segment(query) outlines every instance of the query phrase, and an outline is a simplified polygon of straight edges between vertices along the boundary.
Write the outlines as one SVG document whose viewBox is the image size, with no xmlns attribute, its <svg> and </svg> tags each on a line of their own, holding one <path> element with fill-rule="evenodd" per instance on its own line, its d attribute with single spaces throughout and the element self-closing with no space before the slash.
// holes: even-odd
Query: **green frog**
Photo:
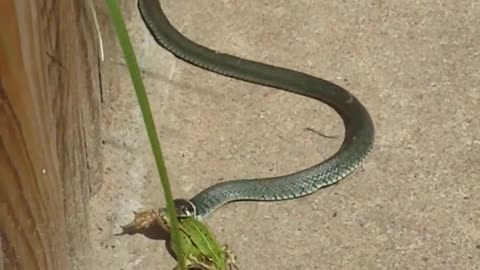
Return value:
<svg viewBox="0 0 480 270">
<path fill-rule="evenodd" d="M 215 237 L 206 225 L 193 217 L 183 217 L 178 219 L 180 232 L 180 237 L 184 248 L 183 257 L 176 260 L 184 260 L 188 270 L 189 269 L 216 270 L 229 270 L 238 269 L 235 263 L 235 256 L 227 245 L 220 246 Z M 169 217 L 164 208 L 158 211 L 151 211 L 136 213 L 134 221 L 122 227 L 124 231 L 128 231 L 145 229 L 154 225 L 158 225 L 169 233 L 171 228 Z M 174 241 L 170 240 L 169 244 L 176 257 L 178 252 Z M 179 269 L 178 264 L 175 268 L 175 270 Z"/>
</svg>

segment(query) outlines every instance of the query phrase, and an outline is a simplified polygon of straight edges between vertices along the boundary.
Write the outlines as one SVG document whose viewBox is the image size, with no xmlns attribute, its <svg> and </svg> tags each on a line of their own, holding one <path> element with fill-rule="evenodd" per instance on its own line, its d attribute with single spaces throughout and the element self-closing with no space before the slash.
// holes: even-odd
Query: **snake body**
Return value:
<svg viewBox="0 0 480 270">
<path fill-rule="evenodd" d="M 196 217 L 200 219 L 204 218 L 220 207 L 230 202 L 237 201 L 275 201 L 299 198 L 313 193 L 322 188 L 335 184 L 353 172 L 364 160 L 373 147 L 374 137 L 374 125 L 368 112 L 358 99 L 342 87 L 325 80 L 300 72 L 249 60 L 211 50 L 190 40 L 174 28 L 165 15 L 158 0 L 138 0 L 138 6 L 141 16 L 154 39 L 163 47 L 179 58 L 196 66 L 219 74 L 237 79 L 286 91 L 318 100 L 332 107 L 342 118 L 345 128 L 344 140 L 339 150 L 325 161 L 306 169 L 291 174 L 270 178 L 233 180 L 210 186 L 193 197 L 190 201 L 196 208 Z"/>
</svg>

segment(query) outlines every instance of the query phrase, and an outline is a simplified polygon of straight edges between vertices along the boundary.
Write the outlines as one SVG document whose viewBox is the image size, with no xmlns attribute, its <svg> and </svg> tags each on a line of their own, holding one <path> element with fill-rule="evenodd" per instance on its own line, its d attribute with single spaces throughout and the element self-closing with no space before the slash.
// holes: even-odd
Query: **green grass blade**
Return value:
<svg viewBox="0 0 480 270">
<path fill-rule="evenodd" d="M 168 179 L 166 167 L 164 162 L 160 145 L 156 131 L 152 115 L 147 96 L 138 65 L 122 15 L 117 3 L 117 0 L 105 0 L 113 24 L 123 51 L 125 60 L 127 64 L 134 87 L 143 116 L 149 138 L 164 192 L 165 196 L 168 213 L 172 222 L 172 235 L 178 249 L 177 258 L 183 258 L 183 247 L 180 238 L 179 230 L 175 211 L 174 207 L 173 198 Z M 185 262 L 182 260 L 178 260 L 181 270 L 185 270 Z"/>
</svg>

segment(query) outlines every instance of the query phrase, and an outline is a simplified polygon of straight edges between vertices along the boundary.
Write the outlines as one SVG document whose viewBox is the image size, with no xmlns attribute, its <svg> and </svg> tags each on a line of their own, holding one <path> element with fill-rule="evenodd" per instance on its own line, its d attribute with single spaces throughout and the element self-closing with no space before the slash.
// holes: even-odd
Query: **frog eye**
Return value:
<svg viewBox="0 0 480 270">
<path fill-rule="evenodd" d="M 175 199 L 174 202 L 175 207 L 177 214 L 178 217 L 195 217 L 196 215 L 196 208 L 194 204 L 190 201 L 186 199 Z"/>
</svg>

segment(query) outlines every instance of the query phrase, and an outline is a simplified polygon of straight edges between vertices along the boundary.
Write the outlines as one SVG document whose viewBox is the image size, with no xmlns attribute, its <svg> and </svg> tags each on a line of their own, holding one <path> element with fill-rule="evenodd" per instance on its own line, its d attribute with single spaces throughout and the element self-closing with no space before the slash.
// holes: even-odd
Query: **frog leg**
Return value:
<svg viewBox="0 0 480 270">
<path fill-rule="evenodd" d="M 226 264 L 227 264 L 229 268 L 227 269 L 231 270 L 234 269 L 238 270 L 238 268 L 236 264 L 236 256 L 233 251 L 232 251 L 228 245 L 224 245 L 223 248 L 222 248 L 225 255 L 226 260 Z"/>
<path fill-rule="evenodd" d="M 211 264 L 199 262 L 198 260 L 193 259 L 193 260 L 188 258 L 192 256 L 190 255 L 189 257 L 188 255 L 184 258 L 186 269 L 191 269 L 210 270 L 217 270 L 211 268 Z M 174 269 L 175 270 L 180 270 L 180 267 L 178 263 Z"/>
<path fill-rule="evenodd" d="M 196 264 L 191 264 L 193 265 L 187 266 L 186 267 L 187 270 L 191 269 L 202 270 L 211 270 L 209 269 L 204 267 L 204 266 Z M 180 267 L 177 263 L 177 266 L 172 270 L 180 270 Z"/>
<path fill-rule="evenodd" d="M 193 267 L 194 266 L 196 266 L 189 261 L 190 260 L 185 260 L 185 265 L 187 270 Z M 175 266 L 173 270 L 180 270 L 181 268 L 180 269 L 180 264 L 176 263 L 178 264 Z"/>
<path fill-rule="evenodd" d="M 149 228 L 156 223 L 157 223 L 158 212 L 153 210 L 142 212 L 137 212 L 133 211 L 134 215 L 134 220 L 128 224 L 121 226 L 122 229 L 124 233 L 137 232 Z"/>
<path fill-rule="evenodd" d="M 169 223 L 167 211 L 165 208 L 163 208 L 157 211 L 157 215 L 155 216 L 155 220 L 156 224 L 160 226 L 165 232 L 170 233 L 171 229 L 171 227 Z"/>
</svg>

